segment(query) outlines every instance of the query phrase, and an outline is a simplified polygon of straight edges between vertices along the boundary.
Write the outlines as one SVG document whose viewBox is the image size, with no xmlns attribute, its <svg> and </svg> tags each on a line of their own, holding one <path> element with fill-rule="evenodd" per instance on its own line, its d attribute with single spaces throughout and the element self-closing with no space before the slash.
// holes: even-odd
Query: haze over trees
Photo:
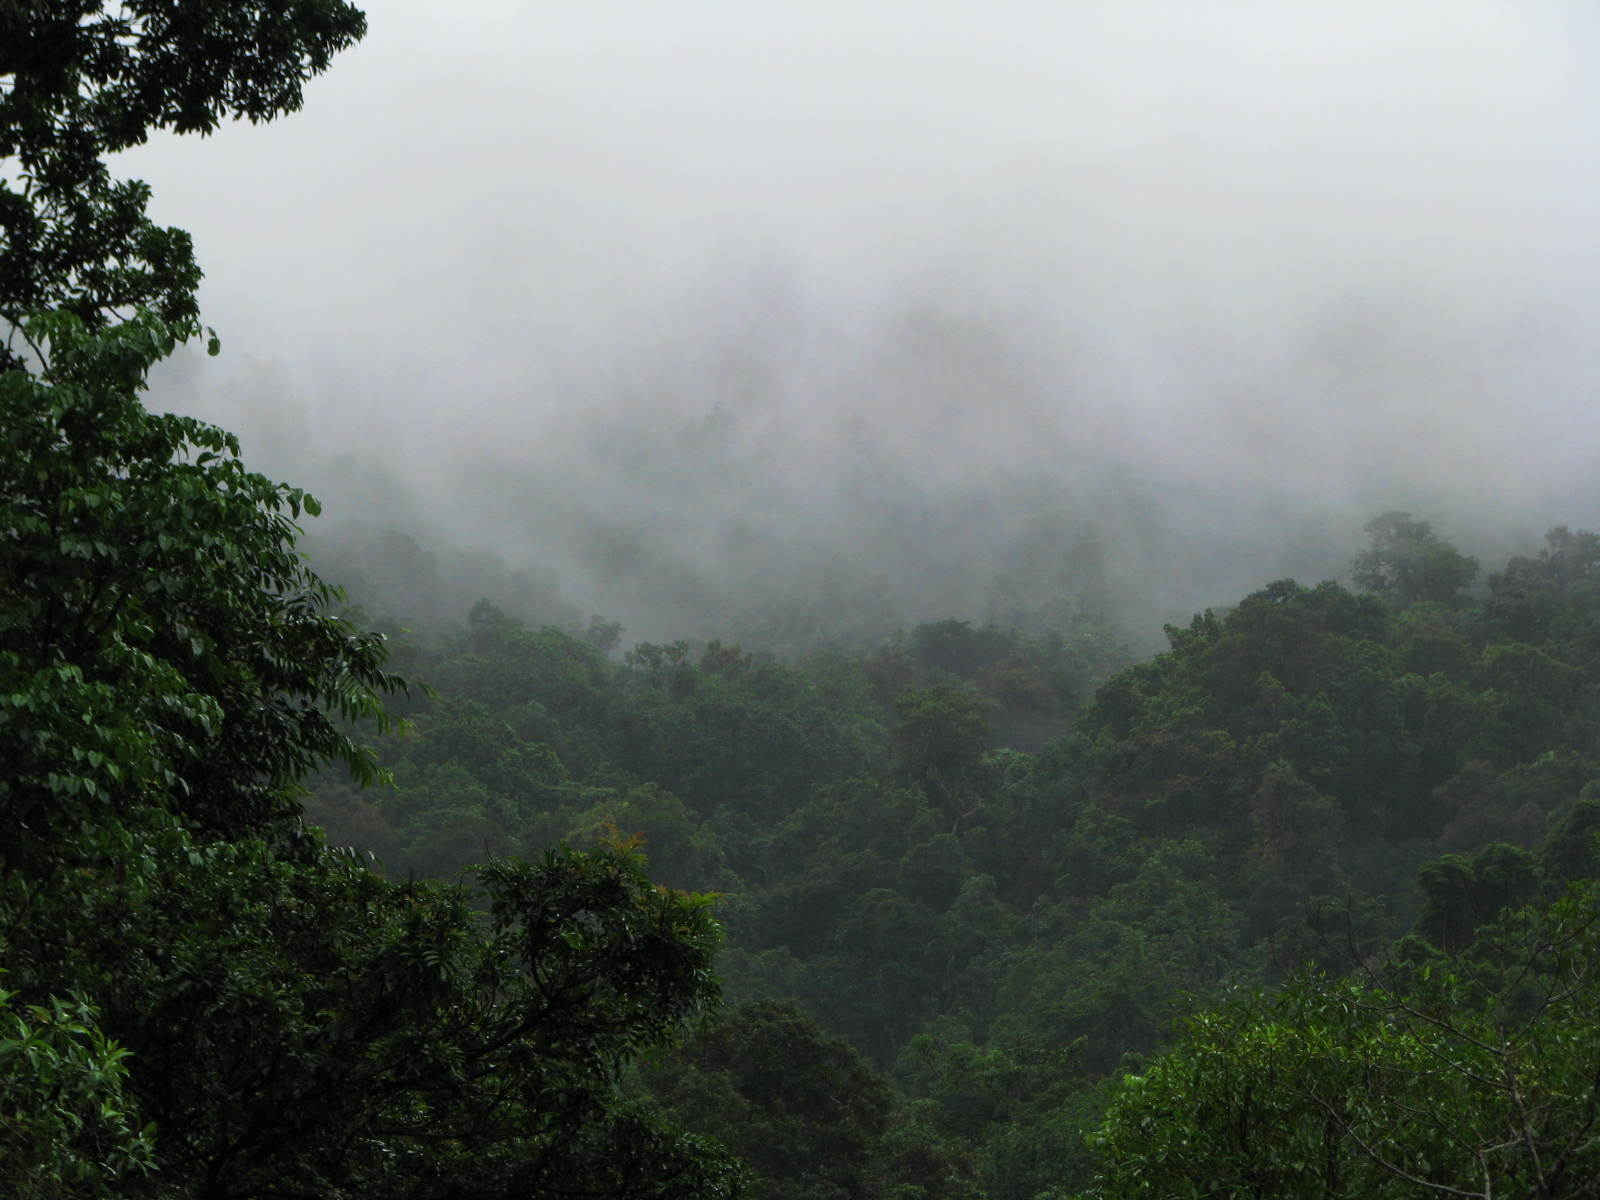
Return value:
<svg viewBox="0 0 1600 1200">
<path fill-rule="evenodd" d="M 314 498 L 248 470 L 227 431 L 143 405 L 150 369 L 202 329 L 189 239 L 147 220 L 143 185 L 112 180 L 104 157 L 162 128 L 191 133 L 293 111 L 304 83 L 364 32 L 362 14 L 338 0 L 213 5 L 182 1 L 105 9 L 43 4 L 0 11 L 0 145 L 13 171 L 0 185 L 0 316 L 9 326 L 0 397 L 0 1189 L 17 1197 L 774 1200 L 1053 1200 L 1097 1196 L 1584 1196 L 1600 1188 L 1600 891 L 1600 537 L 1562 527 L 1491 574 L 1405 511 L 1377 516 L 1346 586 L 1279 580 L 1167 631 L 1168 649 L 1141 661 L 1090 597 L 982 625 L 952 617 L 885 632 L 877 611 L 831 625 L 826 649 L 756 652 L 728 638 L 625 645 L 618 622 L 559 609 L 532 627 L 484 599 L 456 615 L 394 574 L 386 594 L 431 609 L 422 633 L 407 633 L 403 606 L 366 619 L 295 550 Z"/>
<path fill-rule="evenodd" d="M 1030 634 L 950 620 L 916 627 L 883 644 L 783 660 L 721 644 L 639 645 L 616 660 L 577 627 L 528 630 L 482 603 L 453 636 L 397 642 L 408 669 L 437 688 L 413 713 L 415 735 L 380 748 L 397 786 L 360 792 L 335 773 L 314 784 L 308 811 L 334 838 L 375 852 L 392 872 L 452 876 L 483 856 L 584 841 L 613 826 L 640 835 L 659 879 L 720 892 L 729 945 L 718 960 L 734 1023 L 638 1077 L 635 1086 L 687 1125 L 742 1149 L 769 1195 L 876 1194 L 913 1186 L 935 1195 L 1164 1194 L 1187 1178 L 1202 1196 L 1261 1186 L 1271 1194 L 1408 1194 L 1405 1173 L 1469 1190 L 1508 1187 L 1554 1157 L 1566 1163 L 1548 1195 L 1587 1179 L 1588 1013 L 1595 994 L 1582 951 L 1595 910 L 1590 886 L 1600 814 L 1593 704 L 1600 539 L 1556 528 L 1539 555 L 1513 558 L 1473 590 L 1477 568 L 1421 522 L 1394 512 L 1372 522 L 1373 545 L 1354 564 L 1369 590 L 1282 581 L 1169 632 L 1168 652 L 1134 664 L 1102 624 Z M 805 1052 L 825 1080 L 827 1036 L 842 1037 L 897 1100 L 875 1119 L 872 1085 L 834 1082 L 836 1132 L 825 1137 L 742 1074 L 733 1046 L 800 1036 L 802 1012 L 818 1023 Z M 1511 1145 L 1517 1088 L 1538 1096 L 1539 1127 Z M 1348 1114 L 1325 1146 L 1326 1105 Z M 1430 1055 L 1425 1082 L 1400 1085 Z"/>
<path fill-rule="evenodd" d="M 346 518 L 401 531 L 440 556 L 440 583 L 455 590 L 449 544 L 558 574 L 564 599 L 655 643 L 690 636 L 809 650 L 805 617 L 845 611 L 880 635 L 953 615 L 1007 626 L 1062 574 L 1082 602 L 1099 595 L 1141 654 L 1164 648 L 1160 627 L 1279 579 L 1344 578 L 1371 516 L 1406 508 L 1491 567 L 1560 522 L 1596 529 L 1595 327 L 1600 126 L 1593 9 L 1561 0 L 1511 6 L 1405 0 L 1397 10 L 1319 0 L 1293 6 L 979 5 L 753 6 L 705 0 L 667 10 L 647 3 L 421 6 L 385 0 L 360 51 L 316 83 L 304 112 L 273 129 L 225 128 L 208 141 L 157 136 L 120 167 L 157 185 L 154 212 L 204 238 L 208 321 L 227 327 L 228 355 L 179 357 L 155 381 L 155 401 L 238 432 L 254 467 L 313 490 L 329 514 L 307 528 L 326 547 Z M 482 596 L 533 626 L 563 621 L 549 606 L 485 582 L 451 597 L 446 624 Z"/>
</svg>

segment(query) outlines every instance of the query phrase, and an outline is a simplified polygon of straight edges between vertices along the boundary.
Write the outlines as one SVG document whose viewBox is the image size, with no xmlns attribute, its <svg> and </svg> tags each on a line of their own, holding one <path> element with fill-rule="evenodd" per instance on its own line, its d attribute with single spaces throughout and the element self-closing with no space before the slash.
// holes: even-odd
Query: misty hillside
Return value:
<svg viewBox="0 0 1600 1200">
<path fill-rule="evenodd" d="M 1600 527 L 1594 490 L 1599 164 L 1595 11 L 1585 3 L 1349 5 L 817 3 L 773 8 L 706 0 L 665 10 L 639 0 L 439 10 L 384 1 L 366 38 L 289 124 L 226 126 L 204 141 L 158 135 L 118 160 L 152 184 L 161 220 L 191 229 L 207 260 L 202 303 L 226 342 L 219 359 L 181 350 L 153 378 L 152 401 L 236 431 L 254 467 L 312 490 L 327 506 L 318 538 L 352 521 L 554 575 L 567 603 L 620 620 L 637 639 L 726 638 L 749 612 L 787 604 L 894 607 L 880 631 L 954 617 L 1006 623 L 1005 577 L 1032 597 L 1096 588 L 1141 652 L 1161 648 L 1161 628 L 1279 578 L 1342 578 L 1372 514 L 1412 510 L 1488 563 L 1537 551 L 1549 526 Z"/>
<path fill-rule="evenodd" d="M 1556 528 L 1538 556 L 1513 558 L 1474 589 L 1478 566 L 1406 514 L 1386 514 L 1353 569 L 1365 590 L 1280 581 L 1168 631 L 1169 651 L 1138 662 L 1095 617 L 1036 632 L 950 619 L 787 659 L 722 643 L 638 645 L 616 657 L 616 625 L 529 628 L 482 600 L 449 635 L 401 638 L 398 663 L 435 694 L 408 709 L 416 731 L 379 749 L 396 785 L 364 793 L 331 776 L 314 786 L 306 814 L 339 841 L 377 856 L 390 876 L 453 877 L 487 858 L 615 837 L 639 839 L 654 880 L 717 894 L 729 942 L 717 961 L 733 1023 L 640 1075 L 635 1085 L 677 1118 L 738 1148 L 762 1176 L 762 1195 L 885 1194 L 899 1188 L 1017 1200 L 1095 1182 L 1088 1142 L 1117 1079 L 1171 1041 L 1174 1019 L 1246 985 L 1280 982 L 1298 962 L 1337 963 L 1348 938 L 1366 954 L 1413 931 L 1436 941 L 1443 910 L 1483 924 L 1474 888 L 1506 888 L 1505 904 L 1600 865 L 1589 839 L 1600 827 L 1600 538 Z M 808 1027 L 834 1037 L 863 1109 L 847 1119 L 829 1110 L 773 1127 L 780 1095 L 739 1057 Z"/>
<path fill-rule="evenodd" d="M 370 0 L 10 0 L 0 4 L 0 1200 L 1594 1200 L 1600 1183 L 1600 13 L 1587 0 L 987 0 L 541 0 Z"/>
</svg>

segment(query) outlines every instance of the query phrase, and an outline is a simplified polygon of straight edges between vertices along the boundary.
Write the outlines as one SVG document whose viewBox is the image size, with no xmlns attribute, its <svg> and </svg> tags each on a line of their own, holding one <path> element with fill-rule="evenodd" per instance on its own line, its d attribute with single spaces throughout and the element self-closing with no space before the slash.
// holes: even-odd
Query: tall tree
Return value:
<svg viewBox="0 0 1600 1200">
<path fill-rule="evenodd" d="M 889 1087 L 846 1040 L 826 1038 L 814 1020 L 789 1001 L 749 1001 L 731 1010 L 719 1026 L 701 1035 L 644 1079 L 657 1101 L 687 1126 L 720 1139 L 739 1151 L 758 1176 L 756 1195 L 763 1200 L 862 1200 L 870 1194 L 869 1151 L 888 1123 L 893 1100 Z"/>
<path fill-rule="evenodd" d="M 722 1197 L 738 1192 L 742 1175 L 724 1151 L 673 1130 L 620 1096 L 618 1078 L 638 1053 L 673 1044 L 718 998 L 710 960 L 721 934 L 704 898 L 654 887 L 633 843 L 485 866 L 477 899 L 459 887 L 391 882 L 302 825 L 298 781 L 310 768 L 336 766 L 361 784 L 384 774 L 350 734 L 351 721 L 386 721 L 381 697 L 405 685 L 387 670 L 384 642 L 330 615 L 334 594 L 295 552 L 296 520 L 316 502 L 245 469 L 232 436 L 195 420 L 149 413 L 140 400 L 150 366 L 199 331 L 190 239 L 147 220 L 145 185 L 113 182 L 103 159 L 161 129 L 207 134 L 228 116 L 261 121 L 299 107 L 303 83 L 364 31 L 364 17 L 341 0 L 0 1 L 0 317 L 11 329 L 0 363 L 0 826 L 0 1021 L 0 1179 L 15 1196 L 364 1197 Z"/>
<path fill-rule="evenodd" d="M 174 331 L 153 315 L 91 333 L 70 313 L 33 317 L 27 330 L 48 366 L 0 372 L 0 895 L 3 970 L 51 1048 L 75 1063 L 105 1063 L 105 1113 L 137 1113 L 104 1131 L 115 1151 L 84 1148 L 83 1122 L 39 1126 L 81 1178 L 41 1166 L 40 1194 L 94 1195 L 120 1177 L 123 1189 L 218 1199 L 251 1196 L 724 1196 L 737 1190 L 739 1174 L 725 1155 L 628 1106 L 616 1088 L 622 1071 L 639 1052 L 671 1044 L 717 1000 L 710 959 L 720 936 L 705 899 L 653 887 L 635 848 L 625 842 L 482 871 L 486 926 L 462 888 L 392 883 L 324 844 L 300 823 L 297 778 L 311 766 L 333 762 L 369 780 L 380 772 L 339 721 L 382 717 L 381 695 L 403 685 L 384 669 L 384 644 L 327 613 L 330 592 L 294 552 L 292 519 L 310 500 L 244 469 L 231 436 L 188 418 L 152 415 L 138 401 L 146 370 L 174 345 Z M 35 1108 L 63 1109 L 46 1084 L 15 1073 Z M 68 996 L 81 996 L 76 1024 L 50 1016 Z M 154 1119 L 153 1145 L 137 1132 Z"/>
<path fill-rule="evenodd" d="M 1252 994 L 1182 1022 L 1174 1045 L 1141 1074 L 1124 1079 L 1097 1140 L 1102 1166 L 1096 1194 L 1111 1199 L 1136 1196 L 1338 1198 L 1520 1196 L 1576 1200 L 1600 1189 L 1600 1145 L 1594 1136 L 1600 1105 L 1600 892 L 1587 880 L 1541 911 L 1502 908 L 1467 947 L 1438 948 L 1415 936 L 1400 943 L 1384 972 L 1359 964 L 1350 978 L 1304 975 L 1275 995 Z"/>
</svg>

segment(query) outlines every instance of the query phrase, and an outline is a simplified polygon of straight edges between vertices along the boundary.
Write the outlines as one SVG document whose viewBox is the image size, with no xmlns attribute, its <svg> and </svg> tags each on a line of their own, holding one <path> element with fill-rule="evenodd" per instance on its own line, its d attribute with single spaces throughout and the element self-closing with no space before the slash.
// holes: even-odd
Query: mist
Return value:
<svg viewBox="0 0 1600 1200">
<path fill-rule="evenodd" d="M 1600 526 L 1600 14 L 1580 3 L 648 3 L 370 3 L 370 35 L 308 89 L 306 111 L 266 127 L 230 126 L 208 140 L 160 138 L 112 165 L 152 184 L 154 219 L 191 230 L 206 276 L 200 303 L 225 343 L 220 359 L 182 353 L 157 377 L 151 401 L 238 430 L 251 465 L 317 492 L 327 511 L 311 528 L 315 561 L 331 576 L 377 569 L 380 542 L 434 552 L 431 617 L 459 620 L 476 592 L 545 620 L 601 612 L 650 640 L 733 631 L 792 645 L 948 616 L 1023 624 L 1054 621 L 1074 605 L 1105 608 L 1135 644 L 1152 645 L 1161 624 L 1289 575 L 1306 582 L 1341 576 L 1378 511 L 1409 509 L 1489 565 L 1557 524 Z"/>
</svg>

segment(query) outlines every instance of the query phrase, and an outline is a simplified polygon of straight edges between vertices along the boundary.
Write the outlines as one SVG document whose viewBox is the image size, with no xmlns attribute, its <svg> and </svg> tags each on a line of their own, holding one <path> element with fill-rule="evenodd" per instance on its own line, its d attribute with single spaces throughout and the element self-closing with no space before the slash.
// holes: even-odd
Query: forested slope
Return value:
<svg viewBox="0 0 1600 1200">
<path fill-rule="evenodd" d="M 1098 1122 L 1105 1084 L 1165 1043 L 1173 1019 L 1240 984 L 1273 982 L 1306 957 L 1328 959 L 1328 932 L 1367 949 L 1410 930 L 1426 898 L 1460 900 L 1524 848 L 1584 858 L 1600 690 L 1600 538 L 1556 528 L 1538 556 L 1514 558 L 1473 592 L 1476 565 L 1403 514 L 1385 515 L 1354 572 L 1363 590 L 1282 581 L 1169 632 L 1170 651 L 1132 666 L 1103 626 L 1089 622 L 1041 636 L 948 621 L 914 628 L 888 644 L 780 662 L 719 644 L 635 647 L 615 663 L 601 650 L 615 630 L 524 629 L 482 604 L 453 640 L 404 644 L 405 667 L 438 691 L 414 711 L 415 735 L 382 746 L 396 788 L 359 794 L 330 776 L 318 782 L 308 811 L 334 838 L 373 851 L 392 875 L 451 875 L 490 855 L 534 852 L 560 838 L 581 846 L 612 829 L 642 838 L 656 879 L 719 893 L 729 942 L 717 962 L 736 1015 L 706 1046 L 640 1084 L 693 1124 L 736 1145 L 762 1145 L 770 1194 L 875 1194 L 901 1187 L 1017 1199 L 1089 1182 L 1084 1132 Z M 809 1020 L 848 1043 L 895 1096 L 848 1056 L 816 1071 L 844 1071 L 856 1102 L 813 1120 L 855 1130 L 800 1160 L 770 1149 L 789 1134 L 750 1132 L 788 1102 L 784 1088 L 709 1070 L 786 1031 L 794 1054 L 839 1059 Z"/>
</svg>

